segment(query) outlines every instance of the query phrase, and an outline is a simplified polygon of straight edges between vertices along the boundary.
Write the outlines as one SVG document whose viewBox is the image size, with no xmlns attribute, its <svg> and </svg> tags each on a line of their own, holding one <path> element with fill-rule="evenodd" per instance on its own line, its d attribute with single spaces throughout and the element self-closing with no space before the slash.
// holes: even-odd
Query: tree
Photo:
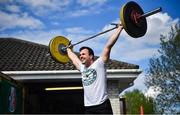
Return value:
<svg viewBox="0 0 180 115">
<path fill-rule="evenodd" d="M 180 113 L 180 30 L 178 24 L 174 27 L 172 27 L 171 31 L 169 34 L 169 36 L 161 35 L 161 40 L 160 47 L 158 51 L 160 55 L 158 57 L 154 57 L 150 59 L 149 64 L 148 72 L 147 73 L 146 86 L 149 87 L 154 87 L 155 90 L 159 92 L 160 92 L 155 99 L 155 109 L 156 113 L 163 113 L 167 114 L 172 113 Z"/>
<path fill-rule="evenodd" d="M 126 102 L 127 114 L 140 114 L 140 108 L 142 105 L 144 109 L 144 113 L 147 114 L 152 114 L 154 113 L 153 106 L 153 102 L 151 98 L 148 98 L 144 96 L 144 94 L 137 89 L 136 89 L 132 91 L 130 91 L 124 92 L 126 93 L 122 96 L 125 97 Z"/>
</svg>

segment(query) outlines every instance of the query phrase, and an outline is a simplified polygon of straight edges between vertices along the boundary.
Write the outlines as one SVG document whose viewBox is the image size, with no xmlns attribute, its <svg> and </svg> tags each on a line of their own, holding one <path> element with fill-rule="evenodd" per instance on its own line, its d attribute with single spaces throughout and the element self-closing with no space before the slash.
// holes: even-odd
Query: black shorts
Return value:
<svg viewBox="0 0 180 115">
<path fill-rule="evenodd" d="M 109 99 L 106 100 L 106 101 L 99 105 L 93 106 L 91 106 L 85 107 L 85 114 L 113 114 L 111 104 Z"/>
</svg>

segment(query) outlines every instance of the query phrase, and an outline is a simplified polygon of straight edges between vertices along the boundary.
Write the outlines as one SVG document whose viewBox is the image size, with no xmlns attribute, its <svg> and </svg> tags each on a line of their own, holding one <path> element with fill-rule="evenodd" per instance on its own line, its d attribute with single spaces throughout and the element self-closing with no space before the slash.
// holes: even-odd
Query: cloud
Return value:
<svg viewBox="0 0 180 115">
<path fill-rule="evenodd" d="M 35 0 L 24 0 L 23 3 L 30 7 L 37 9 L 42 9 L 40 8 L 46 9 L 44 8 L 49 8 L 49 10 L 56 10 L 62 7 L 64 7 L 68 5 L 69 5 L 70 1 L 71 0 L 60 0 L 62 1 L 56 0 L 37 0 L 39 1 Z"/>
<path fill-rule="evenodd" d="M 145 83 L 145 77 L 144 73 L 141 73 L 134 81 L 132 86 L 126 89 L 120 93 L 120 97 L 121 96 L 127 91 L 134 91 L 132 90 L 137 89 L 143 92 L 144 93 L 146 93 L 147 89 L 147 88 L 144 83 Z"/>
<path fill-rule="evenodd" d="M 9 12 L 17 13 L 21 11 L 19 7 L 20 6 L 14 5 L 7 5 L 6 8 L 6 10 L 11 11 Z"/>
<path fill-rule="evenodd" d="M 50 40 L 57 36 L 63 36 L 70 40 L 72 40 L 72 43 L 76 43 L 90 36 L 89 34 L 94 33 L 90 30 L 85 29 L 82 27 L 67 27 L 69 28 L 60 29 L 56 29 L 46 30 L 42 29 L 38 30 L 28 30 L 14 31 L 15 32 L 1 34 L 0 37 L 10 37 L 22 39 L 30 41 L 37 43 L 43 44 L 45 45 L 49 45 Z M 78 50 L 77 47 L 76 49 Z"/>
<path fill-rule="evenodd" d="M 152 86 L 145 92 L 145 96 L 147 97 L 151 97 L 155 99 L 161 92 L 161 88 L 160 87 L 156 87 Z"/>
<path fill-rule="evenodd" d="M 105 3 L 106 2 L 108 1 L 106 0 L 77 0 L 77 3 L 81 4 L 83 6 L 88 6 L 97 5 L 101 5 Z"/>
<path fill-rule="evenodd" d="M 58 14 L 61 18 L 64 17 L 68 17 L 66 18 L 73 17 L 77 17 L 81 16 L 90 15 L 95 13 L 97 14 L 101 12 L 101 6 L 106 3 L 107 0 L 79 0 L 75 1 L 71 0 L 38 0 L 25 0 L 19 3 L 26 5 L 35 15 L 40 16 L 52 15 L 52 13 Z M 50 16 L 51 18 L 55 16 Z M 48 16 L 47 18 L 49 18 Z"/>
<path fill-rule="evenodd" d="M 56 13 L 56 15 L 59 11 L 61 13 L 68 7 L 72 0 L 22 0 L 24 1 L 19 1 L 19 3 L 27 7 L 28 10 L 29 8 L 29 12 L 30 11 L 34 14 L 38 16 L 46 16 L 51 14 L 52 13 Z"/>
<path fill-rule="evenodd" d="M 93 10 L 85 9 L 81 9 L 79 10 L 69 11 L 67 17 L 76 17 L 88 15 L 93 12 L 91 11 Z"/>
<path fill-rule="evenodd" d="M 65 28 L 65 30 L 67 33 L 74 34 L 83 34 L 81 35 L 85 34 L 89 34 L 93 32 L 92 31 L 84 29 L 85 28 L 79 27 L 73 27 L 69 28 Z"/>
<path fill-rule="evenodd" d="M 102 10 L 103 5 L 108 1 L 106 0 L 77 0 L 76 3 L 78 7 L 71 8 L 74 10 L 68 10 L 67 17 L 74 17 L 85 16 L 95 14 L 99 14 L 105 10 Z"/>
<path fill-rule="evenodd" d="M 0 11 L 0 31 L 7 29 L 21 28 L 32 29 L 39 29 L 43 27 L 44 26 L 43 23 L 39 20 L 31 16 L 30 16 L 26 13 L 19 14 L 17 13 L 11 13 L 13 14 L 7 13 Z"/>
<path fill-rule="evenodd" d="M 160 35 L 166 35 L 170 32 L 171 26 L 172 26 L 179 22 L 179 21 L 178 17 L 177 19 L 173 19 L 166 13 L 158 13 L 155 15 L 153 15 L 147 18 L 148 26 L 148 28 L 146 36 L 152 40 L 146 41 L 145 40 L 146 44 L 159 44 L 160 42 Z"/>
<path fill-rule="evenodd" d="M 47 45 L 49 45 L 50 40 L 57 36 L 58 36 L 62 35 L 63 37 L 63 33 L 62 30 L 61 30 L 55 29 L 57 30 L 46 30 L 48 31 L 42 30 L 25 30 L 17 31 L 9 33 L 0 34 L 0 37 L 5 37 L 3 38 L 9 37 L 21 39 L 28 41 L 30 41 L 36 43 Z"/>
<path fill-rule="evenodd" d="M 76 0 L 78 1 L 70 0 L 26 0 L 20 1 L 13 0 L 9 1 L 1 1 L 5 6 L 6 7 L 5 9 L 9 11 L 14 13 L 21 12 L 29 12 L 34 15 L 40 17 L 48 16 L 45 18 L 50 19 L 55 19 L 66 18 L 84 16 L 95 14 L 98 14 L 105 10 L 102 10 L 102 6 L 108 1 L 106 0 Z"/>
<path fill-rule="evenodd" d="M 141 91 L 142 91 L 142 94 L 143 92 L 145 96 L 148 97 L 156 98 L 158 94 L 162 93 L 160 91 L 162 90 L 158 87 L 156 87 L 152 86 L 154 87 L 149 87 L 148 90 L 145 84 L 145 75 L 146 74 L 142 73 L 134 80 L 134 85 L 126 89 L 120 93 L 120 97 L 122 95 L 127 91 L 134 91 L 132 90 L 137 89 Z"/>
<path fill-rule="evenodd" d="M 130 61 L 137 61 L 141 60 L 146 59 L 153 56 L 153 54 L 157 54 L 157 48 L 145 48 L 143 49 L 137 49 L 133 51 L 132 49 L 131 52 L 132 50 L 131 54 L 130 52 L 126 50 L 128 52 L 126 53 L 127 52 L 123 53 L 122 57 L 121 55 L 122 60 L 127 60 L 128 59 Z M 131 57 L 133 58 L 128 58 Z"/>
</svg>

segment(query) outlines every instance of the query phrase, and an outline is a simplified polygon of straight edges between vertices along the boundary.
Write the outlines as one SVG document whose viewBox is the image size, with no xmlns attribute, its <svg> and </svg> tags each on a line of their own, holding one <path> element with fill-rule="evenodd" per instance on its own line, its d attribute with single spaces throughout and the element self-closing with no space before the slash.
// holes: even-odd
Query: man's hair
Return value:
<svg viewBox="0 0 180 115">
<path fill-rule="evenodd" d="M 86 49 L 89 51 L 89 55 L 92 55 L 94 60 L 94 51 L 89 47 L 84 46 L 80 48 L 79 51 L 83 51 L 81 50 Z"/>
</svg>

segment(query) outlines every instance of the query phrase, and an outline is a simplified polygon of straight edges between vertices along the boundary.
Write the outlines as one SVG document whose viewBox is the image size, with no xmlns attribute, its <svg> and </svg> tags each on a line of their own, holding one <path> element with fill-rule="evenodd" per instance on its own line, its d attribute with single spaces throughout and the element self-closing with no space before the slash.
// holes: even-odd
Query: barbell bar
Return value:
<svg viewBox="0 0 180 115">
<path fill-rule="evenodd" d="M 126 32 L 132 37 L 134 38 L 138 38 L 144 36 L 147 30 L 147 26 L 146 17 L 150 16 L 161 11 L 162 11 L 162 9 L 161 7 L 146 13 L 144 13 L 142 9 L 136 2 L 131 1 L 122 6 L 122 7 L 120 11 L 120 16 L 121 24 Z M 68 47 L 72 46 L 71 48 L 81 43 L 94 38 L 98 36 L 118 28 L 119 24 L 112 23 L 111 25 L 115 25 L 115 27 L 109 29 L 99 33 L 87 38 L 80 41 L 76 43 L 70 45 L 70 41 L 66 37 L 62 36 L 58 36 L 52 39 L 51 40 L 49 44 L 50 53 L 53 58 L 57 61 L 61 63 L 65 63 L 69 62 L 69 59 L 67 55 L 66 51 Z"/>
<path fill-rule="evenodd" d="M 87 38 L 80 41 L 74 44 L 70 44 L 73 46 L 74 48 L 74 46 L 86 41 L 96 37 L 103 34 L 113 30 L 117 28 L 118 26 L 118 24 L 114 23 L 112 23 L 110 24 L 116 26 L 112 28 L 111 28 L 99 33 Z M 158 8 L 154 10 L 146 13 L 142 15 L 138 16 L 140 17 L 133 17 L 138 19 L 135 20 L 139 20 L 141 18 L 145 17 L 145 18 L 149 16 L 159 12 L 162 11 L 162 8 Z"/>
<path fill-rule="evenodd" d="M 118 26 L 118 24 L 111 24 L 116 26 L 114 27 L 109 29 L 94 35 L 85 39 L 74 44 L 71 45 L 73 46 L 77 45 L 83 42 L 91 39 L 103 34 L 113 30 L 117 28 Z"/>
<path fill-rule="evenodd" d="M 108 32 L 113 30 L 117 28 L 118 26 L 118 24 L 113 23 L 110 25 L 115 25 L 115 27 L 111 28 L 99 33 L 87 38 L 80 41 L 76 43 L 70 45 L 74 47 L 75 46 L 81 43 L 94 38 Z M 69 46 L 65 46 L 67 47 L 63 48 L 63 50 L 67 48 Z"/>
</svg>

